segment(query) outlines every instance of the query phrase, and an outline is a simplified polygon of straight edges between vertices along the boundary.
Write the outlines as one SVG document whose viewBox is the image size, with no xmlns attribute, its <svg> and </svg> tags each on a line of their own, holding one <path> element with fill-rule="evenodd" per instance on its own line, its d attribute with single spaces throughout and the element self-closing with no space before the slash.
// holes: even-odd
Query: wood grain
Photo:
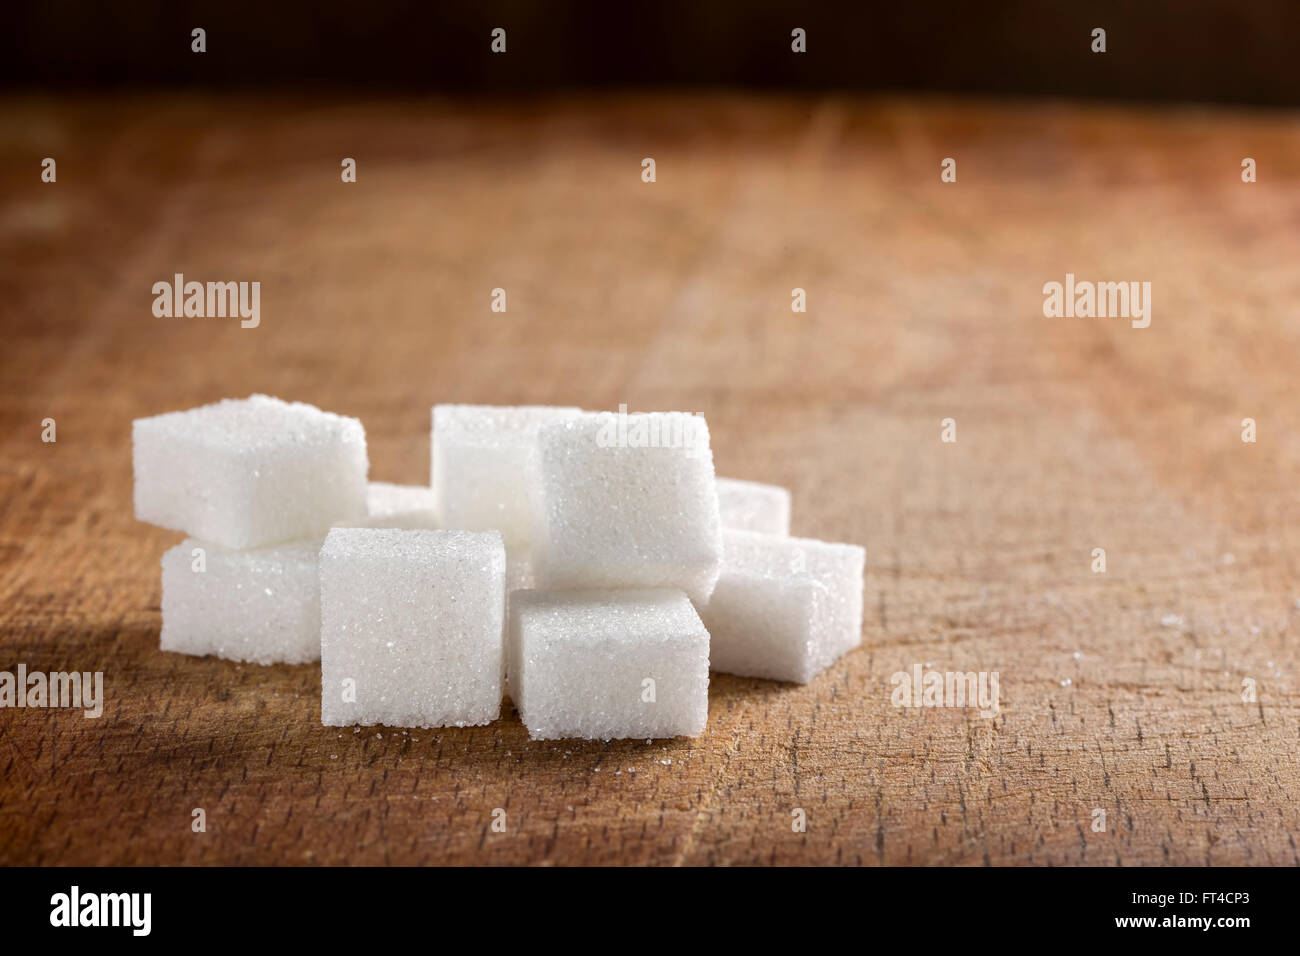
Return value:
<svg viewBox="0 0 1300 956">
<path fill-rule="evenodd" d="M 3 371 L 0 399 L 0 668 L 103 670 L 108 704 L 99 721 L 70 711 L 0 710 L 0 863 L 1296 864 L 1299 804 L 1297 657 L 1300 410 L 1294 398 L 1300 326 L 1300 124 L 1294 115 L 902 100 L 694 98 L 345 102 L 273 98 L 11 99 L 0 102 L 0 289 Z M 159 556 L 178 536 L 133 521 L 129 422 L 134 418 L 257 390 L 311 402 L 365 421 L 375 480 L 427 481 L 429 408 L 435 401 L 679 408 L 708 416 L 719 473 L 789 485 L 796 533 L 867 546 L 865 646 L 805 687 L 714 675 L 707 735 L 697 740 L 532 743 L 511 708 L 491 727 L 433 732 L 321 727 L 317 669 L 244 665 L 159 652 Z M 174 275 L 262 282 L 262 326 L 246 331 L 227 319 L 154 319 L 150 286 Z M 1065 276 L 1153 283 L 1152 326 L 1138 331 L 1121 319 L 1044 319 L 1041 286 Z M 1001 674 L 1001 713 L 891 707 L 889 675 L 917 664 Z M 340 183 L 341 157 L 358 158 L 358 183 Z M 940 183 L 941 158 L 958 159 L 958 183 Z M 58 159 L 58 183 L 40 183 L 42 157 Z M 492 288 L 508 289 L 508 313 L 488 311 Z M 1243 156 L 1258 160 L 1259 183 L 1239 181 Z M 791 288 L 807 289 L 809 313 L 791 313 Z M 658 182 L 640 182 L 642 157 L 656 158 Z M 1241 442 L 1242 418 L 1258 420 L 1258 443 Z M 1090 571 L 1092 548 L 1107 549 L 1107 573 Z M 939 442 L 945 417 L 957 420 L 958 442 Z M 58 443 L 41 442 L 43 418 L 56 418 Z M 807 811 L 807 833 L 791 832 L 791 809 Z M 207 833 L 190 832 L 194 807 L 207 811 Z M 489 831 L 493 808 L 506 809 L 506 833 Z M 1258 701 L 1242 702 L 1242 678 L 1255 679 Z M 1090 829 L 1094 807 L 1106 810 L 1107 832 Z"/>
</svg>

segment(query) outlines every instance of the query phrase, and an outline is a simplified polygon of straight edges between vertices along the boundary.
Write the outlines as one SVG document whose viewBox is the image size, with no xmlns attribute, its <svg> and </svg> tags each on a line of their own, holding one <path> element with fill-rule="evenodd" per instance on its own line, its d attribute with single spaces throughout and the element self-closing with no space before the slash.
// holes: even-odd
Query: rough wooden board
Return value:
<svg viewBox="0 0 1300 956">
<path fill-rule="evenodd" d="M 874 100 L 607 99 L 526 104 L 100 98 L 0 103 L 0 287 L 3 377 L 0 399 L 0 668 L 104 670 L 108 705 L 98 722 L 69 711 L 0 710 L 0 863 L 438 863 L 1295 864 L 1299 861 L 1297 484 L 1300 412 L 1294 399 L 1300 312 L 1300 125 L 1294 115 Z M 133 521 L 130 419 L 260 389 L 363 419 L 376 480 L 427 480 L 429 407 L 435 400 L 679 408 L 707 414 L 720 473 L 792 487 L 795 532 L 868 546 L 866 645 L 805 688 L 715 675 L 708 733 L 698 741 L 531 743 L 513 711 L 488 728 L 434 732 L 321 728 L 318 671 L 187 658 L 159 652 L 159 554 L 179 537 Z M 177 272 L 199 279 L 262 281 L 262 326 L 151 316 L 151 284 Z M 1044 319 L 1041 287 L 1065 275 L 1153 282 L 1153 324 L 1143 331 L 1115 319 Z M 889 675 L 916 665 L 1001 673 L 1001 714 L 891 707 Z M 358 158 L 359 183 L 339 183 L 341 157 Z M 58 184 L 39 182 L 41 157 L 58 158 Z M 939 161 L 958 158 L 958 183 L 940 184 Z M 1258 160 L 1259 183 L 1240 183 L 1241 157 Z M 488 311 L 493 287 L 508 289 L 508 314 Z M 794 286 L 808 289 L 809 313 L 790 313 Z M 941 418 L 957 419 L 957 444 L 939 442 Z M 1107 548 L 1108 573 L 1090 572 L 1091 549 Z M 1245 416 L 1259 421 L 1258 444 L 1239 440 Z M 645 155 L 658 160 L 658 183 L 639 181 Z M 40 442 L 44 417 L 57 419 L 58 443 Z M 507 810 L 507 833 L 489 832 L 493 808 Z M 194 807 L 206 809 L 208 832 L 190 832 Z M 1257 681 L 1258 702 L 1241 701 L 1244 677 Z M 1107 833 L 1091 831 L 1093 808 L 1107 811 Z M 807 811 L 807 833 L 791 832 L 795 807 Z"/>
</svg>

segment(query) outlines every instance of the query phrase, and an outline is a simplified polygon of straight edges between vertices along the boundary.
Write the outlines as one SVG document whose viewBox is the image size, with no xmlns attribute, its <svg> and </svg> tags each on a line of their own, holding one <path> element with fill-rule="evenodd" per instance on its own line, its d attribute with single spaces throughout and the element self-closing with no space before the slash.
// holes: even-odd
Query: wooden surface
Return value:
<svg viewBox="0 0 1300 956">
<path fill-rule="evenodd" d="M 1298 688 L 1300 408 L 1295 399 L 1300 317 L 1300 125 L 1295 115 L 873 100 L 765 101 L 702 97 L 504 104 L 251 99 L 11 99 L 0 103 L 0 297 L 4 387 L 0 401 L 0 669 L 104 671 L 107 705 L 99 721 L 68 711 L 0 710 L 0 863 L 1297 864 L 1300 811 Z M 159 555 L 179 537 L 132 520 L 130 420 L 256 390 L 311 402 L 365 421 L 375 480 L 427 481 L 429 406 L 440 401 L 685 409 L 708 416 L 720 474 L 782 483 L 793 489 L 795 533 L 867 546 L 865 645 L 805 687 L 714 675 L 707 735 L 697 740 L 531 743 L 512 708 L 488 728 L 434 731 L 322 728 L 316 667 L 262 667 L 160 653 Z M 151 285 L 178 272 L 199 280 L 261 281 L 262 325 L 153 317 Z M 1153 323 L 1143 331 L 1120 319 L 1044 319 L 1042 284 L 1078 277 L 1153 282 Z M 913 667 L 1000 672 L 1002 713 L 891 707 L 889 675 Z M 341 157 L 358 158 L 358 183 L 340 183 Z M 58 183 L 39 182 L 42 157 L 58 159 Z M 958 159 L 958 183 L 940 183 L 941 158 Z M 1239 181 L 1243 156 L 1258 160 L 1259 183 Z M 791 313 L 791 288 L 807 289 L 808 314 Z M 488 310 L 494 287 L 507 289 L 508 313 Z M 642 157 L 656 158 L 658 182 L 640 182 Z M 1258 420 L 1258 443 L 1241 442 L 1242 418 Z M 956 419 L 957 443 L 940 443 L 940 420 Z M 1107 573 L 1091 572 L 1092 548 L 1107 549 Z M 57 419 L 57 443 L 41 442 L 43 418 Z M 807 833 L 791 832 L 792 809 L 806 810 Z M 494 808 L 506 810 L 506 833 L 489 831 Z M 1258 701 L 1242 702 L 1242 678 L 1256 680 Z M 1107 832 L 1092 832 L 1093 809 L 1106 810 Z M 201 806 L 208 832 L 190 831 Z"/>
</svg>

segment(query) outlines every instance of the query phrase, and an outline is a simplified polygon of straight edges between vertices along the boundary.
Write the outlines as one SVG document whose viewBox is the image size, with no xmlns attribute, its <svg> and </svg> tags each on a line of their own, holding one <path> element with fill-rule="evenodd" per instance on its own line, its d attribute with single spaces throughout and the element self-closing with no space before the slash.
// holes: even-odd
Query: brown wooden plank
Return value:
<svg viewBox="0 0 1300 956">
<path fill-rule="evenodd" d="M 837 99 L 617 98 L 533 103 L 166 98 L 9 99 L 0 104 L 0 285 L 3 379 L 0 395 L 0 668 L 104 670 L 108 705 L 97 722 L 67 711 L 0 710 L 0 863 L 1298 863 L 1297 518 L 1300 412 L 1293 395 L 1300 322 L 1300 128 L 1293 115 Z M 158 556 L 178 537 L 133 521 L 131 502 L 131 419 L 259 390 L 362 418 L 376 480 L 427 480 L 429 407 L 437 400 L 686 409 L 708 415 L 720 473 L 791 486 L 796 532 L 868 547 L 866 646 L 804 688 L 715 674 L 708 734 L 696 741 L 531 743 L 513 710 L 489 728 L 429 732 L 322 728 L 316 669 L 243 665 L 160 653 Z M 152 317 L 150 285 L 173 275 L 262 282 L 262 325 Z M 1041 287 L 1065 275 L 1153 282 L 1153 324 L 1141 331 L 1118 319 L 1044 319 Z M 889 675 L 917 664 L 1001 673 L 1001 714 L 891 707 Z M 359 183 L 339 183 L 341 157 L 358 157 Z M 58 184 L 39 182 L 41 157 L 58 159 Z M 942 157 L 958 158 L 958 183 L 939 183 Z M 809 314 L 790 313 L 792 287 L 808 289 Z M 490 289 L 508 289 L 509 313 L 489 312 Z M 1240 183 L 1241 157 L 1259 161 L 1259 183 Z M 944 417 L 958 420 L 957 444 L 938 441 Z M 1258 444 L 1239 440 L 1245 416 L 1259 421 Z M 657 158 L 658 183 L 639 180 L 645 155 Z M 1096 546 L 1108 549 L 1108 573 L 1089 571 Z M 57 444 L 39 440 L 44 417 L 58 420 Z M 192 808 L 206 809 L 208 833 L 191 833 Z M 487 830 L 496 807 L 507 810 L 507 833 Z M 794 807 L 807 811 L 808 832 L 791 832 Z M 1107 811 L 1108 832 L 1090 830 L 1093 808 Z M 1257 681 L 1258 702 L 1241 701 L 1245 677 Z"/>
</svg>

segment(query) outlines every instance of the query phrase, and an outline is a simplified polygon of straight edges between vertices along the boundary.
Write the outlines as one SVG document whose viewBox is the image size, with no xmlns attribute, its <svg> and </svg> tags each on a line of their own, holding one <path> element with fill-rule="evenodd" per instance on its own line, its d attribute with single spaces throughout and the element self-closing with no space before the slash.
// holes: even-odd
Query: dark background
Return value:
<svg viewBox="0 0 1300 956">
<path fill-rule="evenodd" d="M 961 3 L 802 3 L 761 0 L 578 2 L 506 0 L 442 3 L 360 2 L 96 2 L 92 0 L 50 0 L 10 5 L 0 40 L 0 83 L 18 89 L 165 87 L 386 89 L 523 94 L 568 89 L 656 87 L 882 90 L 1291 105 L 1300 103 L 1300 3 L 1295 0 L 995 0 Z M 499 25 L 508 31 L 508 53 L 489 52 L 489 31 Z M 808 53 L 790 53 L 790 30 L 797 25 L 808 30 Z M 206 28 L 208 52 L 190 53 L 190 29 Z M 1107 29 L 1108 53 L 1091 54 L 1091 29 Z"/>
</svg>

